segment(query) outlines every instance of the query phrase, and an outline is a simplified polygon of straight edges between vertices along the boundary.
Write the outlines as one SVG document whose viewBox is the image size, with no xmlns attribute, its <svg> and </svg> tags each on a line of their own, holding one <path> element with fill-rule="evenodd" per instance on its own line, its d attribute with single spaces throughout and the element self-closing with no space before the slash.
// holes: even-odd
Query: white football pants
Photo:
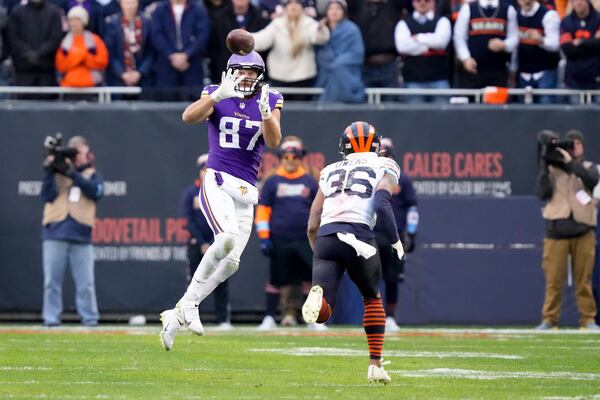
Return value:
<svg viewBox="0 0 600 400">
<path fill-rule="evenodd" d="M 182 300 L 188 302 L 200 303 L 222 282 L 235 273 L 238 269 L 241 255 L 249 239 L 253 224 L 253 204 L 241 201 L 223 189 L 226 185 L 230 191 L 232 187 L 241 192 L 236 197 L 242 197 L 257 191 L 255 187 L 232 176 L 209 169 L 206 174 L 200 192 L 200 207 L 215 236 L 215 240 L 203 257 Z M 227 180 L 227 185 L 223 184 L 223 180 Z"/>
</svg>

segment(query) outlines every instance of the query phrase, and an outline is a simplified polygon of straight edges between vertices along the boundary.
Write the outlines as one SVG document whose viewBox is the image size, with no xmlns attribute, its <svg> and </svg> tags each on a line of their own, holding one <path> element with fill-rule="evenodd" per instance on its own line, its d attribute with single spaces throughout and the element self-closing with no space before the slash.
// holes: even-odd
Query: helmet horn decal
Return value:
<svg viewBox="0 0 600 400">
<path fill-rule="evenodd" d="M 364 124 L 363 123 L 359 123 L 357 127 L 357 131 L 359 146 L 359 151 L 363 152 L 366 151 L 365 148 L 364 126 Z"/>
<path fill-rule="evenodd" d="M 370 151 L 370 150 L 375 134 L 374 130 L 372 126 L 370 126 L 369 129 L 368 137 L 367 142 L 365 146 L 365 151 Z"/>
<path fill-rule="evenodd" d="M 346 135 L 350 141 L 351 144 L 354 151 L 355 152 L 360 152 L 359 147 L 351 131 L 351 129 L 352 128 L 348 127 L 345 132 Z"/>
</svg>

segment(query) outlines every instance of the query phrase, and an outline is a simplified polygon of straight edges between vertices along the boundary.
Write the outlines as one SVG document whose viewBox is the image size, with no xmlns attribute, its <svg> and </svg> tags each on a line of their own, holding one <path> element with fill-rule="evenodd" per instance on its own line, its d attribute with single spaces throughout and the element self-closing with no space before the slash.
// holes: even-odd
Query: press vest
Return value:
<svg viewBox="0 0 600 400">
<path fill-rule="evenodd" d="M 75 196 L 71 199 L 68 198 L 71 190 L 79 190 L 78 187 L 73 186 L 73 181 L 69 178 L 59 174 L 55 174 L 54 177 L 58 195 L 54 201 L 45 203 L 43 213 L 43 218 L 42 225 L 44 226 L 50 223 L 62 222 L 69 215 L 79 223 L 93 227 L 96 213 L 96 202 L 86 197 L 80 191 L 79 196 Z M 92 168 L 88 168 L 81 173 L 84 178 L 89 179 L 96 171 Z M 72 201 L 74 197 L 78 197 L 77 201 Z"/>
<path fill-rule="evenodd" d="M 576 198 L 576 194 L 580 191 L 585 191 L 591 198 L 591 194 L 585 187 L 581 179 L 573 174 L 569 174 L 561 169 L 549 166 L 549 174 L 553 184 L 554 191 L 551 199 L 542 210 L 543 218 L 549 220 L 566 219 L 573 215 L 573 218 L 576 222 L 590 226 L 596 226 L 597 222 L 597 200 L 592 199 L 588 204 L 584 205 Z M 583 165 L 587 168 L 592 167 L 591 163 L 586 161 Z"/>
</svg>

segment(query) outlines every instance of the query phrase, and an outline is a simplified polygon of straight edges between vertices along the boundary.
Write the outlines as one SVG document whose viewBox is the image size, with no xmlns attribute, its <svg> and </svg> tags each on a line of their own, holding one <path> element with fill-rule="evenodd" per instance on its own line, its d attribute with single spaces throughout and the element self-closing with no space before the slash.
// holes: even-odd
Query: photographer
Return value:
<svg viewBox="0 0 600 400">
<path fill-rule="evenodd" d="M 70 139 L 66 148 L 61 146 L 61 138 L 58 134 L 56 138 L 48 137 L 45 143 L 47 154 L 44 164 L 46 173 L 43 182 L 41 195 L 44 202 L 42 229 L 43 249 L 44 293 L 42 314 L 45 326 L 58 326 L 61 322 L 60 317 L 63 308 L 62 299 L 62 286 L 65 270 L 69 263 L 76 290 L 76 307 L 84 326 L 94 326 L 98 324 L 99 316 L 95 291 L 94 268 L 94 253 L 91 241 L 91 235 L 95 220 L 96 202 L 103 196 L 103 182 L 101 176 L 92 165 L 93 158 L 86 139 L 80 136 L 75 136 Z"/>
<path fill-rule="evenodd" d="M 571 255 L 573 276 L 575 281 L 577 303 L 579 311 L 581 329 L 600 330 L 594 321 L 596 314 L 596 305 L 592 294 L 591 277 L 595 256 L 595 228 L 597 221 L 597 201 L 591 198 L 591 194 L 599 179 L 599 172 L 592 163 L 583 159 L 584 151 L 584 138 L 581 132 L 573 130 L 566 133 L 565 141 L 559 142 L 555 132 L 543 131 L 538 134 L 540 154 L 539 160 L 540 170 L 536 186 L 537 196 L 547 203 L 542 211 L 545 224 L 545 233 L 543 253 L 543 267 L 546 283 L 545 301 L 543 307 L 543 322 L 536 328 L 540 330 L 556 329 L 560 314 L 563 284 L 566 276 L 568 255 Z"/>
</svg>

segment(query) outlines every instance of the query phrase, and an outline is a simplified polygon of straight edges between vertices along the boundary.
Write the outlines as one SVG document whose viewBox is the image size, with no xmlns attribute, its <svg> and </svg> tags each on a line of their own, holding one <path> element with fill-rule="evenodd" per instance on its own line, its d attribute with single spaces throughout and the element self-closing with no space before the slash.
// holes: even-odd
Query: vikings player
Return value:
<svg viewBox="0 0 600 400">
<path fill-rule="evenodd" d="M 229 59 L 220 85 L 209 85 L 203 90 L 200 99 L 188 106 L 181 117 L 185 123 L 190 124 L 208 120 L 209 150 L 208 166 L 204 181 L 200 189 L 201 208 L 215 235 L 215 240 L 205 254 L 186 292 L 174 308 L 161 313 L 162 324 L 161 341 L 165 350 L 171 350 L 177 330 L 186 326 L 195 334 L 202 335 L 204 330 L 198 314 L 198 305 L 221 283 L 237 271 L 241 255 L 249 239 L 253 222 L 253 207 L 258 201 L 258 192 L 255 186 L 259 165 L 265 144 L 271 148 L 276 148 L 281 140 L 280 111 L 283 105 L 283 96 L 262 82 L 265 65 L 260 55 L 254 51 L 245 56 L 232 55 Z"/>
<path fill-rule="evenodd" d="M 404 251 L 399 238 L 391 203 L 391 191 L 398 181 L 401 170 L 394 160 L 378 156 L 380 139 L 372 125 L 359 120 L 346 128 L 340 141 L 340 150 L 345 160 L 327 166 L 321 172 L 318 191 L 311 208 L 308 224 L 308 237 L 314 252 L 313 263 L 313 285 L 301 311 L 306 323 L 324 323 L 332 315 L 338 289 L 345 271 L 358 288 L 363 298 L 364 310 L 363 326 L 367 337 L 370 359 L 367 376 L 369 381 L 388 383 L 391 379 L 382 366 L 381 359 L 385 329 L 385 314 L 380 296 L 381 265 L 373 232 L 376 216 L 390 240 L 391 245 L 400 259 L 404 258 Z"/>
</svg>

